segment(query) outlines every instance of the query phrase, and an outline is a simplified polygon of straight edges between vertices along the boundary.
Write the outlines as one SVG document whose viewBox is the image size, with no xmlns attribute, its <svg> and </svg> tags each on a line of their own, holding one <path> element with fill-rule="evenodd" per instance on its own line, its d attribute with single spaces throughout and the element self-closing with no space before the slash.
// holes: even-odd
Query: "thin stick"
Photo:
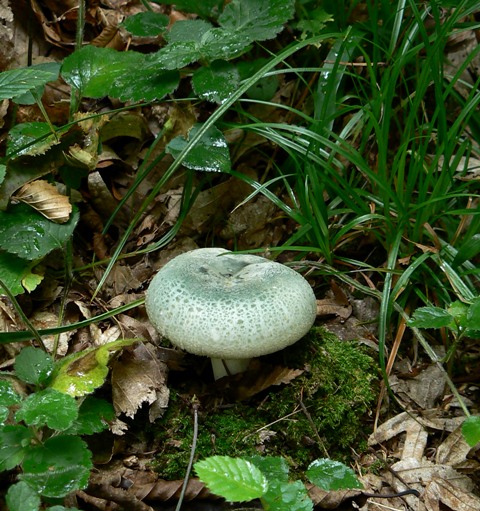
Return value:
<svg viewBox="0 0 480 511">
<path fill-rule="evenodd" d="M 194 396 L 193 409 L 194 426 L 192 444 L 189 462 L 187 468 L 181 492 L 175 511 L 180 511 L 184 498 L 193 464 L 195 454 L 198 435 L 198 414 L 199 404 Z"/>
</svg>

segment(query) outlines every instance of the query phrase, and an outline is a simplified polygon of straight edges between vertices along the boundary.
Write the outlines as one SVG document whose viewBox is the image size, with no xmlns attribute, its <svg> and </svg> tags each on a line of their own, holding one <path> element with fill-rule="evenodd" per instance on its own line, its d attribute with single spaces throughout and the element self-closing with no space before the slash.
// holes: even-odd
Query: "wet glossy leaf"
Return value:
<svg viewBox="0 0 480 511">
<path fill-rule="evenodd" d="M 300 481 L 289 482 L 269 481 L 268 491 L 263 495 L 262 500 L 265 504 L 266 509 L 273 511 L 313 511 L 313 503 L 308 494 L 304 484 Z"/>
<path fill-rule="evenodd" d="M 470 447 L 475 447 L 480 441 L 480 416 L 470 416 L 463 422 L 462 427 L 462 433 L 466 441 Z"/>
<path fill-rule="evenodd" d="M 78 415 L 78 407 L 74 398 L 67 394 L 49 388 L 30 395 L 22 404 L 15 416 L 17 421 L 24 421 L 27 425 L 40 427 L 46 425 L 52 429 L 61 431 L 70 427 Z"/>
<path fill-rule="evenodd" d="M 9 381 L 4 379 L 0 379 L 0 405 L 7 407 L 18 403 L 22 400 L 21 396 L 17 393 L 13 387 L 12 383 Z"/>
<path fill-rule="evenodd" d="M 28 92 L 20 96 L 16 97 L 15 102 L 22 105 L 32 105 L 36 103 L 36 99 L 32 93 L 33 92 L 37 98 L 41 98 L 44 92 L 46 82 L 54 82 L 58 77 L 61 65 L 60 63 L 54 62 L 45 62 L 38 64 L 34 65 L 28 68 L 32 70 L 37 71 L 45 72 L 50 74 L 50 78 L 46 80 L 45 84 L 40 85 L 31 90 L 32 92 Z"/>
<path fill-rule="evenodd" d="M 231 168 L 230 156 L 227 144 L 223 135 L 216 127 L 212 126 L 201 138 L 197 144 L 193 147 L 182 162 L 185 167 L 195 170 L 213 172 L 228 172 Z M 179 136 L 173 139 L 167 146 L 167 152 L 176 159 L 184 148 L 185 149 L 189 143 L 189 139 L 193 137 L 201 126 L 200 124 L 196 124 L 190 130 L 186 138 Z"/>
<path fill-rule="evenodd" d="M 201 67 L 193 74 L 192 83 L 195 93 L 202 99 L 212 102 L 222 103 L 229 98 L 231 94 L 235 92 L 239 85 L 240 80 L 238 72 L 235 66 L 227 62 L 217 60 L 207 67 Z"/>
<path fill-rule="evenodd" d="M 115 413 L 112 404 L 106 401 L 89 396 L 83 401 L 80 407 L 77 419 L 73 423 L 71 427 L 65 432 L 66 434 L 83 435 L 89 435 L 100 432 L 108 428 L 108 421 L 112 421 L 115 417 Z"/>
<path fill-rule="evenodd" d="M 283 29 L 283 25 L 294 16 L 294 0 L 232 0 L 225 8 L 218 21 L 221 26 L 228 29 L 233 32 L 242 33 L 245 39 L 251 41 L 257 40 L 261 41 L 273 38 Z"/>
<path fill-rule="evenodd" d="M 12 207 L 6 212 L 0 211 L 0 249 L 28 260 L 35 260 L 40 259 L 53 250 L 58 248 L 62 248 L 66 242 L 71 236 L 79 218 L 79 214 L 77 209 L 75 209 L 69 221 L 63 224 L 58 224 L 48 220 L 27 206 L 20 204 Z"/>
<path fill-rule="evenodd" d="M 453 324 L 453 316 L 447 310 L 437 307 L 429 306 L 427 307 L 421 307 L 415 310 L 409 322 L 409 326 L 414 326 L 420 328 L 442 328 Z"/>
<path fill-rule="evenodd" d="M 46 71 L 34 68 L 22 68 L 5 71 L 0 74 L 0 101 L 6 99 L 15 99 L 32 90 L 39 86 L 42 86 L 51 81 L 52 77 L 51 72 Z"/>
<path fill-rule="evenodd" d="M 53 360 L 51 356 L 40 349 L 31 347 L 26 347 L 16 356 L 14 367 L 16 376 L 25 382 L 37 385 L 46 381 L 53 371 Z"/>
<path fill-rule="evenodd" d="M 467 315 L 466 322 L 465 326 L 472 330 L 480 330 L 480 297 L 475 300 L 471 304 L 468 309 Z"/>
<path fill-rule="evenodd" d="M 178 84 L 178 73 L 167 73 L 158 62 L 150 56 L 135 52 L 119 52 L 109 48 L 103 48 L 92 46 L 87 46 L 65 58 L 62 68 L 62 76 L 66 82 L 77 89 L 83 97 L 101 98 L 107 96 L 117 97 L 124 101 L 135 101 L 159 99 L 174 90 Z M 136 80 L 131 80 L 134 75 Z"/>
<path fill-rule="evenodd" d="M 10 413 L 9 408 L 5 407 L 7 406 L 0 405 L 0 426 L 3 426 L 8 418 Z"/>
<path fill-rule="evenodd" d="M 21 463 L 33 437 L 32 431 L 21 425 L 7 425 L 0 428 L 0 471 L 12 469 Z"/>
<path fill-rule="evenodd" d="M 128 31 L 135 36 L 144 37 L 155 37 L 163 33 L 167 28 L 169 21 L 168 16 L 155 12 L 149 11 L 147 12 L 141 12 L 128 17 L 121 25 Z"/>
<path fill-rule="evenodd" d="M 10 129 L 7 147 L 7 155 L 11 155 L 15 154 L 15 156 L 28 155 L 33 156 L 43 154 L 53 146 L 60 143 L 60 139 L 55 137 L 51 130 L 50 126 L 46 123 L 42 122 L 31 122 L 27 123 L 21 123 L 17 124 Z"/>
<path fill-rule="evenodd" d="M 249 501 L 260 497 L 266 492 L 268 485 L 266 478 L 258 468 L 248 461 L 238 458 L 233 458 L 226 456 L 213 456 L 194 464 L 195 470 L 200 480 L 204 482 L 213 493 L 223 497 L 230 502 L 234 502 Z"/>
<path fill-rule="evenodd" d="M 6 496 L 6 501 L 9 511 L 37 511 L 40 507 L 41 501 L 40 497 L 36 491 L 26 483 L 21 481 L 9 487 Z"/>
<path fill-rule="evenodd" d="M 14 296 L 21 294 L 25 291 L 22 285 L 22 279 L 26 277 L 30 272 L 30 264 L 24 260 L 19 258 L 16 256 L 0 251 L 0 278 Z"/>
<path fill-rule="evenodd" d="M 265 476 L 269 482 L 273 481 L 284 482 L 288 482 L 289 467 L 285 458 L 268 456 L 253 456 L 249 457 L 242 458 L 253 463 Z"/>
<path fill-rule="evenodd" d="M 342 463 L 328 459 L 318 459 L 312 462 L 306 472 L 308 479 L 314 484 L 325 491 L 348 489 L 362 488 L 361 484 L 358 480 L 353 470 Z"/>
<path fill-rule="evenodd" d="M 18 477 L 25 481 L 39 493 L 47 497 L 63 497 L 73 491 L 87 487 L 90 471 L 92 467 L 91 454 L 84 441 L 75 436 L 63 435 L 47 439 L 43 445 L 35 446 L 28 450 L 23 462 L 23 473 Z"/>
<path fill-rule="evenodd" d="M 71 355 L 61 360 L 54 371 L 50 387 L 71 396 L 82 396 L 90 393 L 103 384 L 108 373 L 108 368 L 107 366 L 111 352 L 117 351 L 123 347 L 131 345 L 137 341 L 133 338 L 128 340 L 120 340 L 109 343 L 102 346 Z"/>
</svg>

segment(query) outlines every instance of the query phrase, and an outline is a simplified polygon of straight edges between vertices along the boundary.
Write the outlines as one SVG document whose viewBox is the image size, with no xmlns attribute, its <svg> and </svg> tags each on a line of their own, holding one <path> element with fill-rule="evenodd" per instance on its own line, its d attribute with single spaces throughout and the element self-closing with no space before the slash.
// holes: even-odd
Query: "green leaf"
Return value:
<svg viewBox="0 0 480 511">
<path fill-rule="evenodd" d="M 233 32 L 241 33 L 246 40 L 251 41 L 261 41 L 274 38 L 283 28 L 283 25 L 293 17 L 295 4 L 294 0 L 232 0 L 225 8 L 223 12 L 218 19 L 219 24 L 223 27 Z"/>
<path fill-rule="evenodd" d="M 226 141 L 222 133 L 213 125 L 201 138 L 197 144 L 192 148 L 183 161 L 183 165 L 188 168 L 199 171 L 222 172 L 228 172 L 231 168 L 230 156 Z M 200 127 L 200 124 L 195 124 L 189 132 L 186 139 L 181 136 L 174 138 L 167 146 L 166 151 L 176 159 L 182 151 L 189 143 L 189 138 L 194 136 Z"/>
<path fill-rule="evenodd" d="M 308 479 L 314 484 L 325 491 L 345 489 L 358 489 L 363 487 L 358 480 L 353 470 L 342 463 L 328 459 L 318 459 L 312 462 L 306 472 Z"/>
<path fill-rule="evenodd" d="M 54 365 L 52 357 L 49 354 L 38 348 L 30 347 L 25 347 L 16 357 L 14 367 L 16 376 L 25 382 L 37 385 L 46 381 L 52 373 Z"/>
<path fill-rule="evenodd" d="M 28 262 L 12 254 L 10 254 L 0 251 L 0 278 L 13 295 L 18 295 L 24 293 L 25 289 L 21 283 L 26 279 L 28 279 L 29 275 L 32 275 L 32 267 L 35 263 Z"/>
<path fill-rule="evenodd" d="M 22 68 L 5 71 L 0 74 L 0 100 L 11 99 L 17 98 L 39 86 L 43 86 L 51 80 L 52 76 L 51 72 L 33 68 Z"/>
<path fill-rule="evenodd" d="M 6 497 L 7 506 L 9 511 L 36 511 L 40 508 L 41 500 L 37 492 L 26 483 L 21 481 L 9 487 Z"/>
<path fill-rule="evenodd" d="M 18 403 L 22 400 L 21 396 L 15 391 L 11 382 L 4 379 L 0 379 L 0 405 L 7 407 Z"/>
<path fill-rule="evenodd" d="M 212 102 L 222 103 L 230 97 L 236 90 L 240 84 L 239 74 L 235 66 L 225 61 L 216 60 L 208 67 L 201 67 L 192 75 L 192 83 L 195 93 L 202 99 Z"/>
<path fill-rule="evenodd" d="M 112 421 L 115 417 L 115 413 L 112 404 L 104 400 L 88 396 L 83 402 L 80 407 L 77 419 L 73 423 L 71 427 L 64 434 L 83 435 L 89 435 L 100 432 L 108 428 L 108 421 Z"/>
<path fill-rule="evenodd" d="M 107 96 L 119 97 L 122 101 L 151 101 L 155 99 L 160 99 L 177 88 L 179 77 L 178 73 L 166 72 L 158 62 L 150 56 L 135 52 L 119 52 L 114 49 L 91 46 L 87 46 L 69 55 L 64 61 L 61 74 L 65 81 L 78 90 L 83 97 L 101 98 Z M 134 75 L 136 80 L 131 80 Z"/>
<path fill-rule="evenodd" d="M 110 353 L 118 350 L 125 346 L 128 346 L 138 342 L 134 339 L 126 339 L 112 342 L 99 347 L 89 349 L 66 357 L 58 362 L 53 374 L 50 387 L 71 396 L 82 396 L 92 392 L 103 384 L 108 373 L 108 364 Z"/>
<path fill-rule="evenodd" d="M 266 492 L 268 485 L 266 478 L 258 468 L 248 461 L 238 458 L 233 458 L 226 456 L 213 456 L 194 464 L 195 470 L 200 480 L 204 482 L 212 492 L 223 497 L 230 502 L 237 502 L 248 501 L 260 497 Z"/>
<path fill-rule="evenodd" d="M 480 234 L 475 234 L 468 241 L 463 244 L 457 253 L 452 262 L 452 266 L 456 267 L 462 264 L 466 261 L 471 260 L 480 253 Z"/>
<path fill-rule="evenodd" d="M 458 300 L 451 303 L 447 308 L 448 313 L 452 316 L 457 324 L 463 327 L 465 327 L 467 319 L 468 308 L 470 308 L 466 304 Z"/>
<path fill-rule="evenodd" d="M 128 17 L 121 25 L 134 36 L 145 37 L 155 37 L 164 33 L 169 23 L 169 17 L 163 14 L 149 11 L 147 12 L 141 12 Z"/>
<path fill-rule="evenodd" d="M 438 328 L 452 326 L 453 324 L 453 316 L 446 310 L 438 307 L 430 306 L 425 307 L 421 307 L 415 310 L 409 322 L 409 326 L 414 326 L 420 328 Z"/>
<path fill-rule="evenodd" d="M 268 490 L 261 500 L 265 508 L 271 511 L 313 511 L 313 504 L 304 485 L 301 481 L 287 482 L 269 482 Z"/>
<path fill-rule="evenodd" d="M 61 248 L 72 235 L 79 218 L 78 209 L 74 208 L 74 212 L 68 222 L 61 224 L 55 223 L 47 219 L 26 205 L 20 204 L 11 207 L 8 212 L 0 212 L 0 249 L 28 260 L 39 260 L 54 249 Z"/>
<path fill-rule="evenodd" d="M 202 0 L 201 2 L 197 0 L 152 0 L 153 2 L 167 5 L 174 4 L 177 10 L 189 12 L 198 14 L 200 17 L 205 18 L 216 17 L 220 8 L 223 4 L 223 0 Z"/>
<path fill-rule="evenodd" d="M 475 447 L 480 441 L 480 416 L 470 416 L 463 422 L 462 427 L 462 433 L 466 441 L 470 447 Z"/>
<path fill-rule="evenodd" d="M 8 407 L 1 405 L 0 406 L 0 426 L 3 426 L 7 420 L 10 414 L 10 411 Z"/>
<path fill-rule="evenodd" d="M 277 76 L 266 76 L 255 82 L 255 84 L 250 87 L 246 93 L 249 98 L 265 101 L 271 100 L 278 89 L 279 85 L 279 81 Z M 268 59 L 263 58 L 252 61 L 242 61 L 237 64 L 237 68 L 239 72 L 241 81 L 249 78 L 259 70 L 263 66 L 267 63 Z"/>
<path fill-rule="evenodd" d="M 43 445 L 35 446 L 28 450 L 23 462 L 23 473 L 18 477 L 25 481 L 43 496 L 57 498 L 63 497 L 73 491 L 87 487 L 90 471 L 92 467 L 91 454 L 85 442 L 76 436 L 63 435 L 50 438 L 45 441 Z"/>
<path fill-rule="evenodd" d="M 20 425 L 8 425 L 6 426 L 0 427 L 0 471 L 8 470 L 12 469 L 21 463 L 30 445 L 33 435 L 31 431 L 25 427 Z"/>
<path fill-rule="evenodd" d="M 15 155 L 17 157 L 23 155 L 28 155 L 33 156 L 43 154 L 52 147 L 60 143 L 60 138 L 56 137 L 52 134 L 50 126 L 44 122 L 30 122 L 26 123 L 20 123 L 11 128 L 9 132 L 9 136 L 7 146 L 7 156 Z"/>
<path fill-rule="evenodd" d="M 477 297 L 471 304 L 468 308 L 466 321 L 465 326 L 472 330 L 480 330 L 480 297 Z"/>
<path fill-rule="evenodd" d="M 0 164 L 0 184 L 4 181 L 6 174 L 6 169 L 7 169 L 6 165 L 2 164 Z"/>
<path fill-rule="evenodd" d="M 265 476 L 269 483 L 274 481 L 281 482 L 288 482 L 289 467 L 287 462 L 284 457 L 261 456 L 251 456 L 242 458 L 253 463 Z"/>
<path fill-rule="evenodd" d="M 49 388 L 30 395 L 22 404 L 15 416 L 17 421 L 23 421 L 30 426 L 42 426 L 46 425 L 52 429 L 61 431 L 70 427 L 78 415 L 78 407 L 74 398 L 67 394 Z"/>
<path fill-rule="evenodd" d="M 33 92 L 33 88 L 32 90 L 20 96 L 16 97 L 15 102 L 22 105 L 32 105 L 36 103 L 36 100 L 34 96 L 31 91 L 39 98 L 41 98 L 44 92 L 45 86 L 47 82 L 52 82 L 57 80 L 60 70 L 61 64 L 56 62 L 46 62 L 34 65 L 28 68 L 32 70 L 45 72 L 50 74 L 50 78 L 46 80 L 45 84 L 37 86 Z"/>
</svg>

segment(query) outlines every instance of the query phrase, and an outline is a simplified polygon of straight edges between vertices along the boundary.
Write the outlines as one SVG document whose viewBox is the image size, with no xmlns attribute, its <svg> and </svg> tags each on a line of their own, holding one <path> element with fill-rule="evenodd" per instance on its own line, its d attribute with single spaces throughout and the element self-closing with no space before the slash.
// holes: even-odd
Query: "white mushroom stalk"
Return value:
<svg viewBox="0 0 480 511">
<path fill-rule="evenodd" d="M 215 379 L 244 371 L 251 358 L 276 352 L 294 343 L 306 334 L 314 323 L 316 315 L 316 299 L 311 287 L 302 276 L 290 268 L 258 256 L 235 254 L 220 248 L 207 248 L 195 250 L 179 255 L 166 264 L 153 279 L 147 291 L 146 300 L 147 313 L 153 326 L 174 345 L 190 353 L 211 357 Z"/>
</svg>

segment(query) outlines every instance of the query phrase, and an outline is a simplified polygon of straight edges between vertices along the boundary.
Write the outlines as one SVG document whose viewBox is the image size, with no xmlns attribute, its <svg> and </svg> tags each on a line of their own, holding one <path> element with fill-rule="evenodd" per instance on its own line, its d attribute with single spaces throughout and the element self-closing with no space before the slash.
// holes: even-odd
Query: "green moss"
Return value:
<svg viewBox="0 0 480 511">
<path fill-rule="evenodd" d="M 292 466 L 304 470 L 312 460 L 327 455 L 333 459 L 350 459 L 351 448 L 361 449 L 363 427 L 366 415 L 375 399 L 378 378 L 376 362 L 357 343 L 341 341 L 323 329 L 315 328 L 302 341 L 282 352 L 283 364 L 293 368 L 306 368 L 305 372 L 287 385 L 273 386 L 248 401 L 233 403 L 225 403 L 222 407 L 203 402 L 199 414 L 199 433 L 195 458 L 200 459 L 213 455 L 245 456 L 259 454 L 286 457 Z M 193 422 L 190 404 L 183 400 L 173 391 L 168 411 L 163 419 L 159 421 L 156 435 L 160 442 L 160 449 L 156 459 L 156 468 L 165 479 L 183 478 L 188 462 L 193 434 Z"/>
</svg>

